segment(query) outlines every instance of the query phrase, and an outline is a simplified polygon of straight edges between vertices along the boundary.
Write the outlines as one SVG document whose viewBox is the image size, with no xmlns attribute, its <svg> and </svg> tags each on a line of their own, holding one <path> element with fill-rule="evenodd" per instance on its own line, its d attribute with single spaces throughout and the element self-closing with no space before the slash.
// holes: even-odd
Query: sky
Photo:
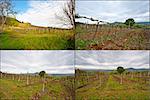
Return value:
<svg viewBox="0 0 150 100">
<path fill-rule="evenodd" d="M 36 50 L 2 50 L 1 53 L 1 71 L 3 72 L 20 74 L 21 73 L 32 73 L 39 72 L 43 70 L 47 72 L 45 73 L 52 74 L 73 74 L 75 73 L 74 69 L 77 68 L 85 70 L 95 69 L 93 70 L 100 69 L 104 69 L 106 70 L 111 69 L 115 69 L 119 66 L 123 66 L 125 68 L 149 68 L 149 63 L 150 58 L 149 55 L 150 51 L 142 50 L 128 50 L 124 51 L 120 50 L 113 51 L 115 50 L 78 50 L 74 52 L 75 51 L 69 50 L 49 50 L 44 50 L 40 51 Z"/>
<path fill-rule="evenodd" d="M 17 13 L 16 15 L 16 19 L 23 22 L 28 22 L 32 24 L 32 25 L 48 27 L 52 27 L 65 28 L 71 28 L 71 26 L 68 21 L 65 20 L 65 21 L 61 19 L 66 19 L 66 15 L 64 15 L 63 10 L 63 9 L 66 5 L 68 0 L 36 0 L 38 1 L 34 0 L 13 0 L 13 2 L 14 8 Z"/>
<path fill-rule="evenodd" d="M 150 21 L 149 20 L 149 0 L 123 0 L 109 0 L 111 1 L 97 0 L 92 1 L 88 0 L 78 0 L 76 3 L 76 13 L 80 15 L 90 17 L 101 20 L 101 21 L 112 22 L 125 22 L 126 19 L 130 18 L 134 18 L 136 22 Z M 76 19 L 76 22 L 92 23 L 96 23 L 91 21 L 83 19 Z"/>
<path fill-rule="evenodd" d="M 32 73 L 39 72 L 43 70 L 47 72 L 45 73 L 52 74 L 74 74 L 74 59 L 70 59 L 70 58 L 74 58 L 74 52 L 72 51 L 66 50 L 68 51 L 63 50 L 59 51 L 55 50 L 46 51 L 46 50 L 41 51 L 31 50 L 33 51 L 27 50 L 2 50 L 1 53 L 1 70 L 2 72 L 13 73 L 19 74 L 22 73 Z"/>
<path fill-rule="evenodd" d="M 97 51 L 99 50 L 95 50 L 89 51 L 91 50 L 82 51 L 78 50 L 80 51 L 76 51 L 76 54 L 75 67 L 79 69 L 85 70 L 94 69 L 94 70 L 99 69 L 107 69 L 105 70 L 111 69 L 115 69 L 119 66 L 121 66 L 125 68 L 149 68 L 150 58 L 149 59 L 149 54 L 150 52 L 145 50 L 141 51 L 135 50 L 129 51 L 115 50 L 117 51 L 109 50 L 103 50 Z"/>
</svg>

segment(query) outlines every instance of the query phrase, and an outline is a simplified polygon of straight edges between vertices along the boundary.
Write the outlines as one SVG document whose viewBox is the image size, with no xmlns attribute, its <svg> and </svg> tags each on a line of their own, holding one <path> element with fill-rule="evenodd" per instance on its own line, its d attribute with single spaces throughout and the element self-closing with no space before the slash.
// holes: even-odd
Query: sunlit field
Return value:
<svg viewBox="0 0 150 100">
<path fill-rule="evenodd" d="M 0 49 L 11 49 L 28 50 L 52 50 L 64 50 L 68 49 L 70 50 L 74 49 L 74 31 L 71 29 L 59 29 L 49 28 L 31 27 L 26 28 L 19 27 L 15 27 L 7 26 L 9 27 L 5 27 L 4 32 L 3 31 L 0 35 Z"/>
<path fill-rule="evenodd" d="M 120 84 L 120 82 L 121 76 L 118 74 L 114 72 L 106 72 L 90 71 L 86 71 L 76 70 L 76 100 L 149 100 L 150 98 L 149 92 L 150 86 L 150 75 L 148 75 L 148 71 L 142 72 L 125 72 L 122 76 L 122 84 Z"/>
</svg>

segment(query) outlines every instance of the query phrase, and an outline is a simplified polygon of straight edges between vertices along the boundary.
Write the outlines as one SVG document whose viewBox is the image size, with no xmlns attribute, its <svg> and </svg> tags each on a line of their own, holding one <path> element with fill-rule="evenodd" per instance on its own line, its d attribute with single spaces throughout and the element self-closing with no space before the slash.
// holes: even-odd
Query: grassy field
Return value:
<svg viewBox="0 0 150 100">
<path fill-rule="evenodd" d="M 145 50 L 150 49 L 150 31 L 150 27 L 147 26 L 147 28 L 131 28 L 115 26 L 106 25 L 102 25 L 98 27 L 97 32 L 96 30 L 96 26 L 94 25 L 87 25 L 77 24 L 76 31 L 75 44 L 75 48 L 79 50 Z"/>
<path fill-rule="evenodd" d="M 73 100 L 74 96 L 74 92 L 73 87 L 74 85 L 73 76 L 52 76 L 46 77 L 45 82 L 45 89 L 44 91 L 42 90 L 43 84 L 40 79 L 39 77 L 32 76 L 31 75 L 29 79 L 29 83 L 27 86 L 26 81 L 26 77 L 22 75 L 19 81 L 16 75 L 14 79 L 12 79 L 10 75 L 8 76 L 2 76 L 4 77 L 0 79 L 0 99 L 3 100 L 9 99 L 22 100 Z"/>
<path fill-rule="evenodd" d="M 74 31 L 70 29 L 71 30 L 59 29 L 53 29 L 33 27 L 26 28 L 16 27 L 5 27 L 4 31 L 0 34 L 0 49 L 4 50 L 5 49 L 25 50 L 64 50 L 68 49 L 70 50 L 74 49 Z"/>
<path fill-rule="evenodd" d="M 42 80 L 39 76 L 29 75 L 23 74 L 25 75 L 5 74 L 1 75 L 0 82 L 0 99 L 3 100 L 9 99 L 22 100 L 28 100 L 26 99 L 33 100 L 149 100 L 150 98 L 149 94 L 150 90 L 150 76 L 149 76 L 147 71 L 143 72 L 134 72 L 130 73 L 126 72 L 122 75 L 122 80 L 123 78 L 122 84 L 120 83 L 121 77 L 119 74 L 112 72 L 108 72 L 88 71 L 76 70 L 76 76 L 47 76 L 46 75 L 44 84 L 45 86 L 43 92 L 43 84 Z M 27 78 L 28 80 L 28 85 L 27 82 Z"/>
<path fill-rule="evenodd" d="M 142 74 L 140 77 L 139 74 L 134 73 L 134 77 L 131 77 L 131 74 L 123 75 L 123 82 L 124 83 L 120 84 L 120 75 L 107 72 L 98 72 L 80 71 L 76 77 L 76 100 L 149 100 L 150 98 L 149 91 L 150 93 L 150 84 L 148 78 L 149 80 L 150 76 L 147 76 L 147 74 Z"/>
</svg>

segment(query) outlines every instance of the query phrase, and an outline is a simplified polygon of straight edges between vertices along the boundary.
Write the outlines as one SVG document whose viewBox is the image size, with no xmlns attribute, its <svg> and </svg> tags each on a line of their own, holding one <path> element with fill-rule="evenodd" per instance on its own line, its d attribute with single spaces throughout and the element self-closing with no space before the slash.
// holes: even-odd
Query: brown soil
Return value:
<svg viewBox="0 0 150 100">
<path fill-rule="evenodd" d="M 95 50 L 108 50 L 110 49 L 115 50 L 119 50 L 117 49 L 122 50 L 123 50 L 124 46 L 116 43 L 114 41 L 110 40 L 107 41 L 103 44 L 94 44 L 89 46 L 88 48 Z"/>
</svg>

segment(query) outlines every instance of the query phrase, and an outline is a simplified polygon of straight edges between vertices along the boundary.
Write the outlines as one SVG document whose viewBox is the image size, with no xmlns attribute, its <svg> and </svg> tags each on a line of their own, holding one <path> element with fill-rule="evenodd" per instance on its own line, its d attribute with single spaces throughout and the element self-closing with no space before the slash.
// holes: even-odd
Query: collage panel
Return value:
<svg viewBox="0 0 150 100">
<path fill-rule="evenodd" d="M 150 98 L 149 92 L 150 88 L 150 62 L 149 64 L 150 56 L 150 51 L 141 51 L 137 50 L 127 51 L 123 51 L 115 50 L 117 51 L 109 50 L 103 50 L 97 51 L 91 50 L 93 51 L 87 50 L 80 50 L 76 51 L 76 61 L 75 70 L 76 68 L 75 77 L 75 86 L 76 100 L 149 100 Z"/>
<path fill-rule="evenodd" d="M 74 36 L 75 32 L 74 31 L 75 24 L 74 22 L 75 18 L 74 13 L 75 15 L 75 0 L 0 0 L 0 49 L 3 50 L 55 50 L 73 50 L 75 49 Z"/>
<path fill-rule="evenodd" d="M 150 50 L 150 19 L 149 0 L 87 0 L 85 1 L 81 0 L 77 0 L 76 3 L 76 17 L 75 21 L 76 23 L 76 27 L 75 46 L 76 50 Z"/>
<path fill-rule="evenodd" d="M 150 88 L 150 12 L 150 0 L 0 0 L 0 100 L 76 100 L 150 100 L 149 92 Z"/>
<path fill-rule="evenodd" d="M 74 58 L 74 52 L 72 51 L 40 51 L 34 50 L 36 51 L 32 51 L 26 50 L 28 51 L 22 50 L 3 50 L 1 51 L 1 55 L 0 84 L 0 99 L 3 100 L 55 100 L 74 100 L 75 96 L 74 89 L 74 76 L 75 72 L 74 67 L 74 59 L 70 59 L 70 58 Z"/>
</svg>

